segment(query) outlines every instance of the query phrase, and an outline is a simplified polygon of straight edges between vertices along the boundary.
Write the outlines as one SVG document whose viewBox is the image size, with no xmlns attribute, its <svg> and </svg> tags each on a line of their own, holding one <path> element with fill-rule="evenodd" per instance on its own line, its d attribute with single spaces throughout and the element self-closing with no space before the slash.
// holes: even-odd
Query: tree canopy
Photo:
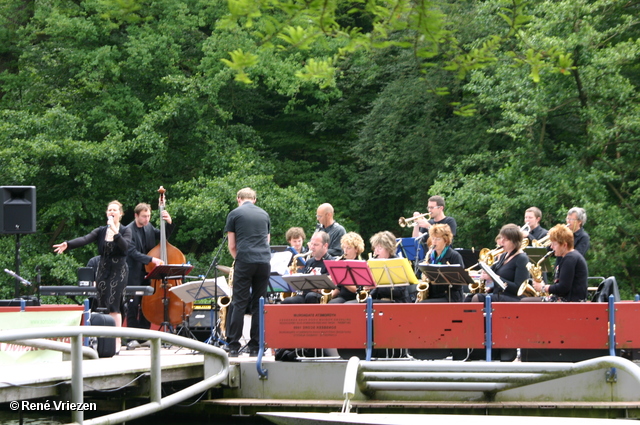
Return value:
<svg viewBox="0 0 640 425">
<path fill-rule="evenodd" d="M 37 233 L 21 237 L 21 274 L 32 280 L 38 267 L 45 285 L 74 283 L 76 269 L 96 253 L 93 246 L 54 256 L 50 245 L 84 234 L 103 223 L 107 203 L 116 198 L 125 205 L 125 224 L 133 219 L 133 208 L 139 201 L 154 204 L 160 184 L 167 189 L 167 207 L 178 226 L 172 240 L 203 273 L 222 240 L 226 214 L 235 207 L 236 190 L 249 185 L 258 191 L 258 204 L 271 214 L 273 243 L 284 244 L 284 232 L 293 225 L 313 232 L 317 205 L 330 201 L 341 224 L 367 239 L 380 230 L 391 230 L 399 237 L 410 233 L 397 225 L 398 217 L 425 210 L 429 196 L 444 195 L 447 213 L 459 222 L 456 247 L 493 247 L 495 235 L 504 223 L 522 224 L 525 209 L 535 205 L 543 210 L 543 228 L 563 222 L 567 210 L 576 205 L 588 210 L 587 230 L 593 244 L 587 256 L 591 276 L 615 275 L 627 299 L 637 291 L 640 247 L 639 104 L 640 66 L 639 3 L 610 0 L 503 1 L 325 1 L 297 2 L 232 0 L 228 4 L 201 0 L 174 1 L 48 0 L 41 2 L 0 0 L 0 185 L 32 185 L 37 187 Z M 15 237 L 0 234 L 0 263 L 11 269 L 15 261 Z M 0 297 L 13 296 L 13 278 L 0 278 Z M 220 264 L 232 263 L 226 249 Z"/>
</svg>

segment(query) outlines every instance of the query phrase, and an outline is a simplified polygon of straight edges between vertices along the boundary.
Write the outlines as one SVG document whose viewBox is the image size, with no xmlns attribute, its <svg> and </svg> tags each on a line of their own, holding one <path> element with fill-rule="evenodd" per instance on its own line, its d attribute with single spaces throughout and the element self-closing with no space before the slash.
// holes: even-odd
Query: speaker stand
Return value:
<svg viewBox="0 0 640 425">
<path fill-rule="evenodd" d="M 20 266 L 21 262 L 20 255 L 20 235 L 18 232 L 16 235 L 16 240 L 15 263 L 15 271 L 16 275 L 20 276 Z M 17 278 L 15 278 L 15 291 L 14 298 L 20 298 L 20 287 L 21 281 Z"/>
</svg>

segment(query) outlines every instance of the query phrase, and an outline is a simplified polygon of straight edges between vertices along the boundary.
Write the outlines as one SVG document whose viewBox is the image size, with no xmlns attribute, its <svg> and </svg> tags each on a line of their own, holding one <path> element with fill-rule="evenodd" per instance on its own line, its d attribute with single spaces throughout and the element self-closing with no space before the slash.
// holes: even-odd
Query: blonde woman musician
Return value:
<svg viewBox="0 0 640 425">
<path fill-rule="evenodd" d="M 338 259 L 343 260 L 361 260 L 360 256 L 364 251 L 364 241 L 360 235 L 354 232 L 349 232 L 341 237 L 341 245 L 344 255 Z M 332 297 L 329 303 L 345 303 L 356 299 L 357 286 L 353 285 L 342 285 L 333 290 Z"/>
<path fill-rule="evenodd" d="M 464 265 L 462 257 L 458 252 L 454 250 L 451 244 L 453 237 L 450 227 L 446 224 L 434 224 L 429 229 L 429 238 L 427 244 L 431 247 L 425 258 L 426 262 L 430 264 L 455 264 Z M 429 286 L 429 296 L 421 303 L 463 302 L 464 297 L 462 285 L 437 285 L 433 284 Z"/>
</svg>

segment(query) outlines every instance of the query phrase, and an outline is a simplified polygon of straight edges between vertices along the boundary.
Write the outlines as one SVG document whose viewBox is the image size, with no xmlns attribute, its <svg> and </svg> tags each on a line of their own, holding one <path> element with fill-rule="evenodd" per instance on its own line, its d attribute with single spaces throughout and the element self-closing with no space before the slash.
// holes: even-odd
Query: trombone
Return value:
<svg viewBox="0 0 640 425">
<path fill-rule="evenodd" d="M 398 223 L 401 227 L 414 227 L 417 223 L 414 221 L 425 216 L 427 220 L 431 219 L 431 213 L 427 212 L 429 213 L 426 213 L 408 218 L 402 217 L 399 218 Z"/>
</svg>

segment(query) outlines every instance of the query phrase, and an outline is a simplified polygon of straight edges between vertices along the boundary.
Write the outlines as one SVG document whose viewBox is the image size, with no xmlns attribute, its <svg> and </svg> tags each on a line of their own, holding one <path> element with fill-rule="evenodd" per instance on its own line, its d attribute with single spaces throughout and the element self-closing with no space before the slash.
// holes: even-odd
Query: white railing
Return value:
<svg viewBox="0 0 640 425">
<path fill-rule="evenodd" d="M 106 425 L 127 422 L 154 413 L 172 406 L 218 385 L 228 377 L 229 363 L 227 354 L 221 349 L 202 342 L 163 332 L 132 328 L 92 326 L 73 326 L 56 328 L 37 328 L 10 330 L 0 332 L 0 342 L 12 342 L 27 345 L 34 345 L 34 340 L 44 338 L 60 338 L 67 337 L 71 339 L 70 351 L 72 364 L 71 383 L 71 403 L 82 404 L 84 399 L 83 376 L 83 353 L 87 350 L 82 344 L 84 337 L 114 337 L 149 340 L 151 344 L 149 403 L 119 412 L 85 420 L 82 410 L 72 412 L 72 423 L 80 425 Z M 161 347 L 163 342 L 204 353 L 204 380 L 182 390 L 162 398 L 161 393 Z M 57 349 L 53 345 L 47 348 Z"/>
</svg>

